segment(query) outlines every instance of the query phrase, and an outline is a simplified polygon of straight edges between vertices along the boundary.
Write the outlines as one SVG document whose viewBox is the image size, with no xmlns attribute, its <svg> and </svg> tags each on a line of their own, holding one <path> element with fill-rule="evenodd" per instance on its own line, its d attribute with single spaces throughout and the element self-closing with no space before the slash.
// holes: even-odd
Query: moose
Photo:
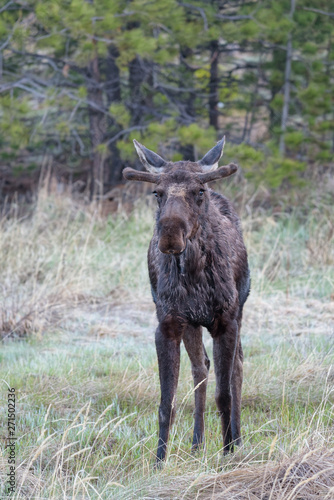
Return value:
<svg viewBox="0 0 334 500">
<path fill-rule="evenodd" d="M 202 338 L 202 327 L 206 327 L 213 339 L 213 356 L 216 385 L 215 398 L 221 420 L 224 455 L 234 450 L 234 445 L 241 445 L 240 423 L 242 382 L 243 378 L 243 354 L 240 337 L 243 307 L 250 290 L 250 276 L 247 257 L 239 219 L 228 199 L 206 187 L 209 182 L 232 175 L 238 170 L 236 164 L 218 167 L 225 141 L 225 136 L 198 162 L 184 161 L 168 162 L 135 140 L 134 144 L 140 160 L 147 171 L 139 171 L 128 167 L 123 170 L 125 179 L 153 183 L 158 206 L 154 233 L 148 249 L 148 266 L 152 295 L 156 308 L 159 323 L 155 336 L 161 392 L 159 411 L 159 437 L 156 461 L 158 467 L 165 458 L 170 427 L 175 417 L 175 397 L 178 381 L 180 361 L 180 345 L 183 341 L 191 362 L 195 396 L 194 428 L 192 450 L 197 450 L 204 441 L 204 416 L 208 376 L 210 363 Z"/>
</svg>

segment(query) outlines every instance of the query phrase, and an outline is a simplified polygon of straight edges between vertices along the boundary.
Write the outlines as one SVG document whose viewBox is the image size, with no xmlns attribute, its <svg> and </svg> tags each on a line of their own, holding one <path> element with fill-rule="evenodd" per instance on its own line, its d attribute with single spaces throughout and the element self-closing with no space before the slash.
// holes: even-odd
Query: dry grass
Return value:
<svg viewBox="0 0 334 500">
<path fill-rule="evenodd" d="M 229 472 L 212 474 L 202 474 L 196 477 L 192 476 L 169 478 L 167 484 L 152 488 L 152 495 L 145 498 L 216 500 L 220 499 L 229 500 L 289 500 L 296 499 L 311 500 L 315 499 L 319 500 L 332 499 L 334 495 L 334 450 L 324 449 L 314 449 L 290 458 L 285 458 L 279 464 L 269 460 L 265 465 L 257 466 L 242 465 Z"/>
<path fill-rule="evenodd" d="M 232 456 L 224 458 L 214 398 L 214 374 L 209 376 L 206 422 L 206 449 L 196 456 L 190 456 L 193 394 L 190 366 L 184 352 L 182 356 L 177 419 L 171 435 L 168 459 L 164 470 L 157 473 L 152 470 L 156 441 L 159 385 L 154 344 L 155 314 L 150 296 L 146 265 L 146 252 L 153 225 L 153 213 L 150 203 L 137 205 L 130 217 L 123 212 L 106 219 L 97 207 L 86 209 L 64 196 L 49 197 L 42 191 L 33 215 L 25 219 L 11 218 L 0 221 L 0 335 L 2 339 L 0 378 L 17 389 L 19 403 L 17 417 L 17 498 L 144 499 L 166 498 L 185 499 L 293 499 L 334 498 L 333 400 L 334 322 L 334 282 L 333 205 L 315 197 L 308 212 L 301 206 L 288 215 L 284 211 L 275 214 L 254 208 L 254 198 L 244 192 L 238 195 L 252 271 L 252 292 L 246 306 L 242 333 L 245 356 L 242 422 L 244 445 Z M 4 482 L 7 470 L 6 450 L 2 448 L 0 476 Z M 203 339 L 210 355 L 211 342 L 207 333 Z M 4 384 L 0 396 L 5 402 L 6 388 Z M 1 418 L 5 422 L 5 407 L 2 403 Z"/>
<path fill-rule="evenodd" d="M 136 269 L 132 280 L 125 282 L 123 273 L 131 268 L 131 262 L 123 260 L 124 248 L 122 229 L 127 223 L 128 217 L 125 213 L 108 221 L 100 216 L 100 207 L 86 209 L 82 206 L 77 206 L 70 198 L 62 196 L 49 197 L 42 189 L 33 216 L 22 220 L 14 218 L 0 220 L 0 259 L 2 263 L 0 297 L 2 306 L 0 310 L 0 337 L 5 338 L 20 337 L 31 334 L 40 335 L 52 326 L 56 327 L 80 305 L 93 305 L 99 303 L 121 303 L 132 296 L 131 288 L 135 279 L 136 288 L 141 285 L 140 280 L 146 281 L 145 261 Z M 136 251 L 129 248 L 127 259 Z M 144 234 L 144 242 L 148 241 L 148 236 Z M 131 224 L 135 224 L 137 214 Z M 138 265 L 138 257 L 133 265 Z"/>
</svg>

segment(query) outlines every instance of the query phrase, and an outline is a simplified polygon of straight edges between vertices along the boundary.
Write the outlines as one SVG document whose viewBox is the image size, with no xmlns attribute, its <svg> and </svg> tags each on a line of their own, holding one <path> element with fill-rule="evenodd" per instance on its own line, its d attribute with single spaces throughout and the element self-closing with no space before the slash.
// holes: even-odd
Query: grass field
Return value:
<svg viewBox="0 0 334 500">
<path fill-rule="evenodd" d="M 2 339 L 0 358 L 1 436 L 7 436 L 7 386 L 16 389 L 16 498 L 61 499 L 248 499 L 255 500 L 334 499 L 334 427 L 333 410 L 334 388 L 334 207 L 331 199 L 314 197 L 301 206 L 286 210 L 254 208 L 253 197 L 244 194 L 239 203 L 252 274 L 252 291 L 245 308 L 242 335 L 245 357 L 242 414 L 243 445 L 232 455 L 223 458 L 219 419 L 214 400 L 214 378 L 212 368 L 209 377 L 206 417 L 206 447 L 196 455 L 191 455 L 193 388 L 189 361 L 183 349 L 177 403 L 177 418 L 171 434 L 166 465 L 162 471 L 154 471 L 152 466 L 157 443 L 159 391 L 158 369 L 154 346 L 155 314 L 148 283 L 146 253 L 154 222 L 154 211 L 150 201 L 139 202 L 130 217 L 121 211 L 117 215 L 101 218 L 98 210 L 77 205 L 65 196 L 47 196 L 42 190 L 32 216 L 4 218 L 0 224 L 0 332 Z M 5 494 L 8 452 L 1 440 L 1 499 Z M 211 357 L 211 339 L 205 330 L 204 342 Z"/>
</svg>

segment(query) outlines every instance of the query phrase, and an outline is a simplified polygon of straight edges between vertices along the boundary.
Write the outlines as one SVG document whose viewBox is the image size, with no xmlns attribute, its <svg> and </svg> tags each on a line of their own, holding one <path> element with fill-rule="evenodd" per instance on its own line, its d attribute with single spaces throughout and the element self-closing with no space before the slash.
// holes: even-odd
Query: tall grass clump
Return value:
<svg viewBox="0 0 334 500">
<path fill-rule="evenodd" d="M 0 224 L 0 259 L 2 263 L 0 271 L 0 301 L 3 306 L 0 313 L 0 331 L 2 336 L 23 336 L 26 332 L 43 333 L 46 324 L 56 324 L 66 311 L 81 302 L 98 301 L 116 293 L 130 297 L 134 288 L 142 293 L 146 293 L 146 270 L 145 255 L 152 219 L 150 211 L 140 213 L 137 208 L 130 217 L 123 213 L 116 218 L 101 218 L 98 207 L 87 209 L 81 206 L 76 206 L 71 199 L 63 196 L 47 196 L 43 190 L 39 197 L 33 216 L 22 220 L 17 218 L 3 219 Z"/>
</svg>

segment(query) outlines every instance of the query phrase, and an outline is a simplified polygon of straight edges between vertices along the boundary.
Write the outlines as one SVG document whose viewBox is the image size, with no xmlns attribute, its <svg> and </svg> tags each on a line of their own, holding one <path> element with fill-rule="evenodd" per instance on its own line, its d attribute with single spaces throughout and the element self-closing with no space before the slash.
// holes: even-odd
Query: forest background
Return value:
<svg viewBox="0 0 334 500">
<path fill-rule="evenodd" d="M 196 161 L 225 133 L 227 137 L 226 159 L 239 162 L 245 176 L 257 185 L 261 182 L 271 188 L 301 185 L 314 171 L 321 172 L 333 167 L 334 127 L 333 71 L 334 63 L 334 2 L 305 0 L 205 1 L 184 2 L 173 0 L 112 0 L 40 0 L 18 1 L 10 0 L 0 8 L 0 196 L 2 200 L 15 192 L 26 195 L 34 190 L 43 168 L 53 172 L 59 182 L 71 183 L 75 191 L 84 192 L 89 196 L 105 194 L 122 180 L 122 168 L 136 162 L 131 139 L 137 138 L 149 148 L 174 161 L 184 158 Z"/>
</svg>

